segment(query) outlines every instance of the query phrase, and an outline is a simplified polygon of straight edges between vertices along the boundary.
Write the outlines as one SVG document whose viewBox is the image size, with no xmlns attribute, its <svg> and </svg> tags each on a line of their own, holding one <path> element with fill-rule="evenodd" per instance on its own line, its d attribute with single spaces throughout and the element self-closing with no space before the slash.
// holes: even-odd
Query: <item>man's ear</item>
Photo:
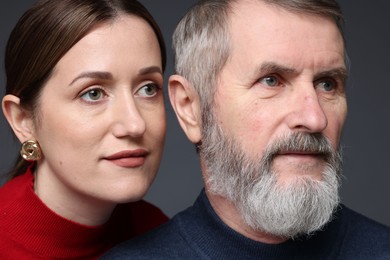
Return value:
<svg viewBox="0 0 390 260">
<path fill-rule="evenodd" d="M 2 101 L 2 107 L 4 115 L 11 127 L 14 133 L 21 143 L 22 143 L 28 140 L 33 140 L 32 118 L 29 112 L 28 114 L 20 105 L 20 99 L 13 95 L 5 95 Z"/>
<path fill-rule="evenodd" d="M 172 75 L 169 79 L 168 85 L 168 89 L 170 101 L 173 108 L 175 112 L 179 122 L 183 130 L 190 141 L 195 144 L 200 142 L 202 136 L 201 125 L 201 117 L 200 108 L 199 97 L 197 93 L 189 82 L 184 77 L 177 75 Z"/>
</svg>

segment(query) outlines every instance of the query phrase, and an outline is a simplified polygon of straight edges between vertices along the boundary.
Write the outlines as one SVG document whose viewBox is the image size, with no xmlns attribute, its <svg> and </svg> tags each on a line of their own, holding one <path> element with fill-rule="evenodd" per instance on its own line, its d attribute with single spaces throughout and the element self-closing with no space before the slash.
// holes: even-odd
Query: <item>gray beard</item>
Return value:
<svg viewBox="0 0 390 260">
<path fill-rule="evenodd" d="M 239 211 L 244 222 L 253 229 L 274 235 L 289 238 L 293 238 L 299 235 L 311 233 L 322 228 L 331 218 L 340 201 L 338 192 L 339 188 L 342 162 L 340 151 L 335 151 L 329 141 L 322 134 L 311 134 L 299 132 L 283 137 L 269 146 L 260 160 L 254 159 L 244 151 L 235 140 L 224 135 L 223 131 L 211 120 L 204 127 L 204 137 L 199 149 L 206 166 L 208 176 L 207 183 L 210 192 L 224 197 L 233 202 Z M 278 184 L 278 173 L 272 169 L 272 162 L 279 150 L 292 150 L 321 153 L 326 165 L 322 174 L 322 180 L 317 180 L 307 176 L 298 176 L 291 182 Z"/>
</svg>

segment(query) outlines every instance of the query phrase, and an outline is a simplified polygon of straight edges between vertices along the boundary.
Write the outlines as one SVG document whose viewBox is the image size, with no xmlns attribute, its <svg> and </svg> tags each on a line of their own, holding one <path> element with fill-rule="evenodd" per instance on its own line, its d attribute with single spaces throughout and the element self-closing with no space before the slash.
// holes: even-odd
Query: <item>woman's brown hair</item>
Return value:
<svg viewBox="0 0 390 260">
<path fill-rule="evenodd" d="M 49 79 L 54 68 L 60 59 L 82 38 L 96 25 L 113 20 L 121 14 L 127 14 L 139 17 L 147 21 L 156 34 L 160 47 L 163 71 L 165 69 L 166 59 L 166 50 L 162 34 L 156 22 L 144 6 L 136 0 L 63 0 L 59 1 L 49 0 L 40 0 L 23 14 L 11 33 L 7 43 L 5 54 L 6 94 L 11 94 L 20 98 L 20 106 L 31 113 L 35 120 L 39 122 L 37 111 L 39 97 L 45 82 Z M 15 165 L 9 174 L 10 179 L 25 172 L 29 164 L 20 155 Z"/>
</svg>

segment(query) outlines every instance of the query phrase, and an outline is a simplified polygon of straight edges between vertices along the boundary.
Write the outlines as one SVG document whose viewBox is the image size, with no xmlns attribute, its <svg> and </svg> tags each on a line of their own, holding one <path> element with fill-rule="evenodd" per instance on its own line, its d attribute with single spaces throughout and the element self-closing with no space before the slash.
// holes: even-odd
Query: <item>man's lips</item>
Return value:
<svg viewBox="0 0 390 260">
<path fill-rule="evenodd" d="M 274 157 L 275 159 L 279 157 L 280 158 L 287 158 L 301 161 L 301 163 L 309 162 L 314 160 L 316 161 L 321 160 L 321 161 L 325 160 L 326 161 L 328 156 L 325 153 L 316 151 L 317 152 L 309 151 L 311 152 L 305 151 L 281 151 L 277 153 L 276 153 Z"/>
<path fill-rule="evenodd" d="M 324 153 L 318 152 L 299 151 L 280 151 L 282 152 L 278 152 L 277 155 L 295 155 L 300 156 L 298 155 L 307 156 L 324 156 Z"/>
<path fill-rule="evenodd" d="M 125 150 L 111 155 L 103 158 L 103 159 L 115 164 L 121 167 L 129 168 L 138 167 L 144 164 L 146 158 L 149 153 L 146 150 L 142 149 L 138 149 L 134 150 Z"/>
</svg>

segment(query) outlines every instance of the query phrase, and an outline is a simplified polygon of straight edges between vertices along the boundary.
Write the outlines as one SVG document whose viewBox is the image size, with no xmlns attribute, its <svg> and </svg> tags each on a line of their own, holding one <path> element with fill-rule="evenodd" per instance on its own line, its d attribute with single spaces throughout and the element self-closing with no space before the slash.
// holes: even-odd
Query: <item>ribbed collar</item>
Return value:
<svg viewBox="0 0 390 260">
<path fill-rule="evenodd" d="M 108 243 L 109 238 L 107 235 L 107 225 L 97 226 L 96 227 L 86 226 L 70 221 L 58 215 L 49 209 L 37 196 L 33 190 L 33 175 L 29 169 L 26 173 L 13 179 L 2 188 L 5 195 L 0 200 L 2 204 L 0 207 L 0 227 L 3 231 L 7 232 L 12 239 L 27 248 L 33 249 L 36 254 L 53 258 L 78 258 L 91 259 L 101 254 L 112 245 Z M 7 189 L 13 192 L 6 192 Z"/>
</svg>

